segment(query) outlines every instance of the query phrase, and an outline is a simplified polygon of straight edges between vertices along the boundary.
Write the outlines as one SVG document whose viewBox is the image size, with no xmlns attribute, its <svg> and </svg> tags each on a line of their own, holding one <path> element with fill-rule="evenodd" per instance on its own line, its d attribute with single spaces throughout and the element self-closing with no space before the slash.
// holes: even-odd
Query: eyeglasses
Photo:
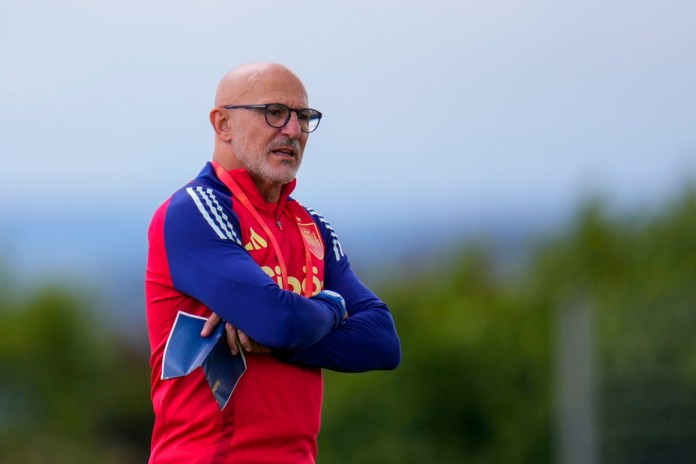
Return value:
<svg viewBox="0 0 696 464">
<path fill-rule="evenodd" d="M 266 122 L 270 126 L 276 128 L 282 128 L 289 122 L 292 112 L 295 112 L 302 132 L 307 133 L 313 132 L 318 126 L 322 116 L 322 112 L 309 108 L 305 108 L 293 109 L 283 104 L 277 103 L 272 103 L 268 104 L 242 105 L 234 105 L 222 106 L 226 109 L 247 109 L 256 110 L 263 109 Z"/>
</svg>

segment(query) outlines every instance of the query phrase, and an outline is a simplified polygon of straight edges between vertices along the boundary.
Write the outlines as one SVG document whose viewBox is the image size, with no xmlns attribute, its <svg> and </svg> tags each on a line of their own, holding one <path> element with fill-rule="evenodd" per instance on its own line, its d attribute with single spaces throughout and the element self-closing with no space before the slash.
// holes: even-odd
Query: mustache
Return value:
<svg viewBox="0 0 696 464">
<path fill-rule="evenodd" d="M 288 147 L 293 148 L 296 152 L 300 152 L 300 144 L 298 140 L 286 137 L 282 137 L 282 138 L 274 140 L 269 144 L 269 151 L 272 151 L 276 149 L 284 147 Z"/>
</svg>

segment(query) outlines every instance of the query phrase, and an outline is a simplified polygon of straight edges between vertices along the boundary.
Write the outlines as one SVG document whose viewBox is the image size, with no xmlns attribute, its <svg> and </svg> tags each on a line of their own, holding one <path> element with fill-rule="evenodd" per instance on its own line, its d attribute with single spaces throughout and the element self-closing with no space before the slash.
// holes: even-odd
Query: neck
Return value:
<svg viewBox="0 0 696 464">
<path fill-rule="evenodd" d="M 254 182 L 261 195 L 267 203 L 277 203 L 279 202 L 282 186 L 282 184 L 263 179 L 249 172 L 250 176 Z"/>
</svg>

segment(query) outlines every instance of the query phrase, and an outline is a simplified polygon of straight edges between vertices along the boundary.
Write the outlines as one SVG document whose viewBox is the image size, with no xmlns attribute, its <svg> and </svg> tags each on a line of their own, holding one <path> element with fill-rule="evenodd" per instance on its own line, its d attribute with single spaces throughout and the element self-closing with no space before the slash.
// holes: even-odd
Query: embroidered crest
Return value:
<svg viewBox="0 0 696 464">
<path fill-rule="evenodd" d="M 315 257 L 320 260 L 324 258 L 324 249 L 322 241 L 320 238 L 318 228 L 314 222 L 308 223 L 303 223 L 297 222 L 298 226 L 306 246 Z"/>
</svg>

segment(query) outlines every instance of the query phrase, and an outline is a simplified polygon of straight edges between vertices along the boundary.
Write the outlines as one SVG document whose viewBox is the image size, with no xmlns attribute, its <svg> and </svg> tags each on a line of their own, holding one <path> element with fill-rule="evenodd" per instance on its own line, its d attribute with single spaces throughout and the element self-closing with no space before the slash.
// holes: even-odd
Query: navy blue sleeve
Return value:
<svg viewBox="0 0 696 464">
<path fill-rule="evenodd" d="M 311 347 L 282 353 L 281 358 L 289 362 L 318 367 L 344 372 L 363 372 L 373 370 L 384 370 L 396 368 L 400 362 L 401 356 L 400 343 L 392 317 L 386 304 L 362 283 L 354 273 L 333 229 L 322 217 L 312 210 L 308 209 L 321 231 L 326 246 L 325 271 L 325 288 L 340 293 L 345 300 L 349 317 L 339 326 Z"/>
<path fill-rule="evenodd" d="M 309 299 L 280 288 L 261 269 L 242 246 L 239 223 L 228 196 L 210 188 L 191 184 L 178 192 L 171 199 L 164 221 L 164 236 L 166 252 L 173 284 L 177 290 L 198 300 L 225 320 L 230 322 L 263 346 L 279 349 L 301 349 L 313 345 L 342 323 L 342 309 L 340 304 L 320 295 Z"/>
</svg>

